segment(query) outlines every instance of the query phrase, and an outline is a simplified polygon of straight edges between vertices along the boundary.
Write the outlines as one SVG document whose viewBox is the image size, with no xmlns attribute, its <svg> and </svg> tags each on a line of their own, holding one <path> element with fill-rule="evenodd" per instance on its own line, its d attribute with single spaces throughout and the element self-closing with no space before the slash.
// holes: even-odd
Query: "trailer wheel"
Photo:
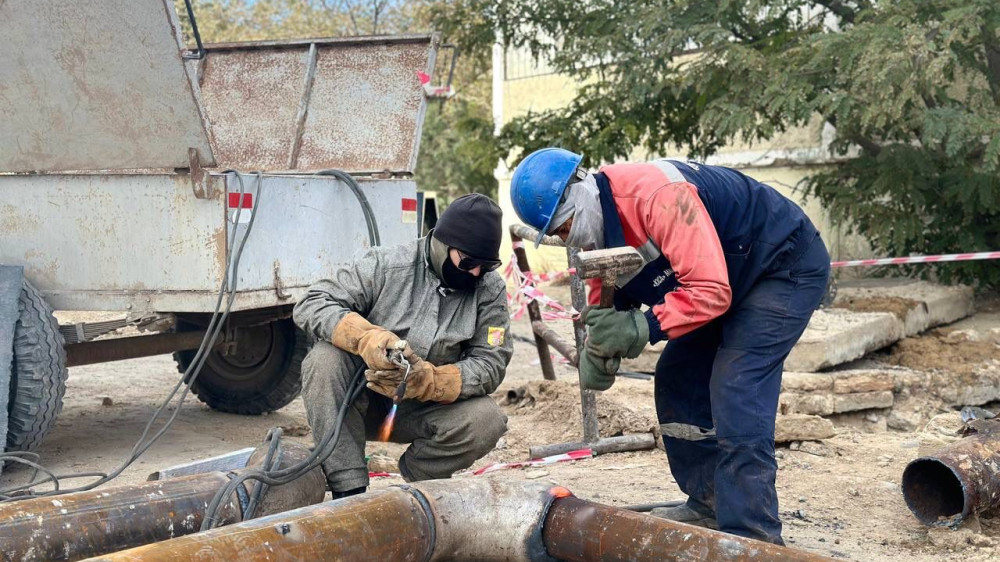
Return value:
<svg viewBox="0 0 1000 562">
<path fill-rule="evenodd" d="M 24 280 L 18 303 L 19 315 L 14 327 L 13 360 L 8 409 L 8 430 L 6 440 L 6 451 L 28 451 L 34 449 L 52 428 L 61 409 L 68 374 L 64 341 L 51 308 L 43 299 L 40 294 L 28 281 Z"/>
<path fill-rule="evenodd" d="M 297 329 L 289 318 L 258 325 L 238 328 L 235 349 L 226 350 L 216 349 L 210 353 L 192 387 L 192 392 L 214 410 L 245 415 L 256 415 L 280 409 L 296 398 L 301 390 L 301 364 L 310 346 L 306 334 Z M 174 355 L 180 372 L 185 372 L 194 359 L 197 350 L 178 351 Z M 195 329 L 195 326 L 178 321 L 178 330 Z"/>
</svg>

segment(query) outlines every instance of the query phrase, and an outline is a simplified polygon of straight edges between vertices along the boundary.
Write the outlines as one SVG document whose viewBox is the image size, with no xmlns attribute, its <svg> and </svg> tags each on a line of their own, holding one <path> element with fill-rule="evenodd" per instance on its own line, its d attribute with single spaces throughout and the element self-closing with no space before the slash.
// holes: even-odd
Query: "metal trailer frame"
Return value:
<svg viewBox="0 0 1000 562">
<path fill-rule="evenodd" d="M 0 264 L 19 266 L 53 309 L 120 311 L 127 317 L 120 321 L 62 327 L 72 365 L 190 349 L 195 338 L 169 334 L 123 338 L 115 343 L 87 341 L 117 327 L 138 323 L 153 331 L 173 331 L 185 319 L 189 330 L 213 311 L 226 266 L 227 238 L 241 239 L 251 216 L 256 215 L 237 274 L 238 290 L 229 324 L 255 326 L 286 319 L 308 286 L 371 244 L 357 197 L 341 179 L 315 173 L 335 168 L 354 175 L 377 220 L 383 246 L 400 243 L 420 236 L 417 187 L 413 179 L 427 99 L 451 95 L 450 88 L 430 84 L 441 40 L 434 34 L 206 44 L 204 58 L 187 58 L 172 0 L 110 0 L 95 3 L 72 0 L 9 0 L 0 3 L 0 28 L 9 52 L 0 62 Z M 231 353 L 237 334 L 228 325 L 217 351 Z M 239 178 L 226 170 L 263 171 L 260 181 L 244 174 L 242 199 Z"/>
</svg>

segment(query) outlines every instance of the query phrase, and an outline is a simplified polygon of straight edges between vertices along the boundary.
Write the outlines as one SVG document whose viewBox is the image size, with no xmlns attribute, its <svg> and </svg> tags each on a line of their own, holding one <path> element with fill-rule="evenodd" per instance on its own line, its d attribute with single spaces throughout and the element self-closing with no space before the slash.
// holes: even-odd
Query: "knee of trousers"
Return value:
<svg viewBox="0 0 1000 562">
<path fill-rule="evenodd" d="M 313 385 L 327 385 L 336 387 L 345 385 L 363 364 L 360 357 L 342 350 L 325 341 L 316 341 L 302 362 L 303 382 L 303 388 Z"/>
<path fill-rule="evenodd" d="M 487 397 L 480 397 L 467 400 L 448 426 L 441 429 L 434 439 L 440 443 L 457 446 L 481 456 L 493 449 L 498 441 L 507 432 L 507 418 L 493 400 Z"/>
</svg>

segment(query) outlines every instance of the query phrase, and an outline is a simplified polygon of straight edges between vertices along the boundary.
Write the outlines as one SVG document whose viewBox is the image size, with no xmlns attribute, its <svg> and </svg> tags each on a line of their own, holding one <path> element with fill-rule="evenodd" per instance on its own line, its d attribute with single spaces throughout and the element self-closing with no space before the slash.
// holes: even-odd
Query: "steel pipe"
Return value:
<svg viewBox="0 0 1000 562">
<path fill-rule="evenodd" d="M 918 458 L 908 464 L 902 475 L 902 490 L 907 505 L 919 521 L 927 525 L 956 527 L 969 517 L 991 509 L 1000 508 L 1000 421 L 994 430 L 969 436 L 945 447 L 932 456 Z"/>
<path fill-rule="evenodd" d="M 205 332 L 193 331 L 191 332 L 167 333 L 143 336 L 126 337 L 84 342 L 65 345 L 68 367 L 137 358 L 158 355 L 185 350 L 197 349 L 205 336 Z"/>
<path fill-rule="evenodd" d="M 571 497 L 566 488 L 480 479 L 433 481 L 386 489 L 162 542 L 101 557 L 105 561 L 215 560 L 229 562 L 236 560 L 359 560 L 412 561 L 478 560 L 486 561 L 627 560 L 638 562 L 658 560 L 766 560 L 814 562 L 832 560 L 825 557 L 587 502 Z"/>
<path fill-rule="evenodd" d="M 25 561 L 44 560 L 76 560 L 194 533 L 199 530 L 207 505 L 218 491 L 230 481 L 222 471 L 194 475 L 56 496 L 35 498 L 0 504 L 0 559 Z M 264 515 L 282 512 L 300 506 L 321 502 L 325 493 L 325 478 L 318 468 L 288 485 L 268 488 L 259 505 L 258 513 Z M 242 521 L 248 493 L 231 496 L 222 506 L 218 516 L 222 525 Z M 288 466 L 304 459 L 310 453 L 306 447 L 288 442 L 282 444 L 281 465 Z M 266 452 L 261 448 L 248 465 L 259 464 Z"/>
<path fill-rule="evenodd" d="M 531 327 L 536 338 L 541 338 L 543 342 L 553 347 L 575 367 L 578 365 L 578 351 L 574 345 L 560 336 L 557 332 L 547 326 L 543 320 L 531 320 Z M 556 378 L 553 375 L 552 379 Z"/>
<path fill-rule="evenodd" d="M 519 223 L 514 223 L 509 228 L 509 232 L 513 235 L 523 239 L 528 239 L 533 246 L 540 231 Z M 556 236 L 547 235 L 543 237 L 541 244 L 547 246 L 566 247 L 565 242 L 560 238 Z"/>
<path fill-rule="evenodd" d="M 535 332 L 533 335 L 544 379 L 551 380 L 556 380 L 551 356 L 550 356 L 548 344 L 542 336 Z M 524 245 L 522 238 L 516 235 L 511 229 L 511 239 L 517 265 L 522 272 L 527 273 L 531 272 Z M 528 302 L 527 307 L 529 318 L 532 324 L 534 330 L 534 322 L 542 322 L 542 318 L 539 305 L 536 300 L 533 299 Z"/>
<path fill-rule="evenodd" d="M 573 497 L 565 497 L 555 501 L 544 520 L 543 537 L 548 554 L 559 560 L 587 562 L 610 561 L 722 561 L 819 562 L 833 559 L 819 555 L 658 518 L 647 515 L 589 502 Z"/>
</svg>

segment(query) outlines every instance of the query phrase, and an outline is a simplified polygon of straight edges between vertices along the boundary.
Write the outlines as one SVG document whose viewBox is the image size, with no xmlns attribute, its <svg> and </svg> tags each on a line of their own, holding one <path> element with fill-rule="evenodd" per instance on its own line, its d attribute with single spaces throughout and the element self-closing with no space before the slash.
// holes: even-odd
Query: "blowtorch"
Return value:
<svg viewBox="0 0 1000 562">
<path fill-rule="evenodd" d="M 411 364 L 406 359 L 404 354 L 407 344 L 406 340 L 398 340 L 387 352 L 389 361 L 403 369 L 405 369 L 403 377 L 400 383 L 397 387 L 393 400 L 394 405 L 398 405 L 402 400 L 405 394 L 409 375 L 411 370 Z"/>
<path fill-rule="evenodd" d="M 406 340 L 399 340 L 392 347 L 387 350 L 387 357 L 390 362 L 405 370 L 401 381 L 397 387 L 393 399 L 393 404 L 388 415 L 383 423 L 379 436 L 379 440 L 384 442 L 389 440 L 392 430 L 399 403 L 404 399 L 409 375 L 411 371 L 411 364 L 405 357 L 405 351 L 407 344 Z"/>
</svg>

